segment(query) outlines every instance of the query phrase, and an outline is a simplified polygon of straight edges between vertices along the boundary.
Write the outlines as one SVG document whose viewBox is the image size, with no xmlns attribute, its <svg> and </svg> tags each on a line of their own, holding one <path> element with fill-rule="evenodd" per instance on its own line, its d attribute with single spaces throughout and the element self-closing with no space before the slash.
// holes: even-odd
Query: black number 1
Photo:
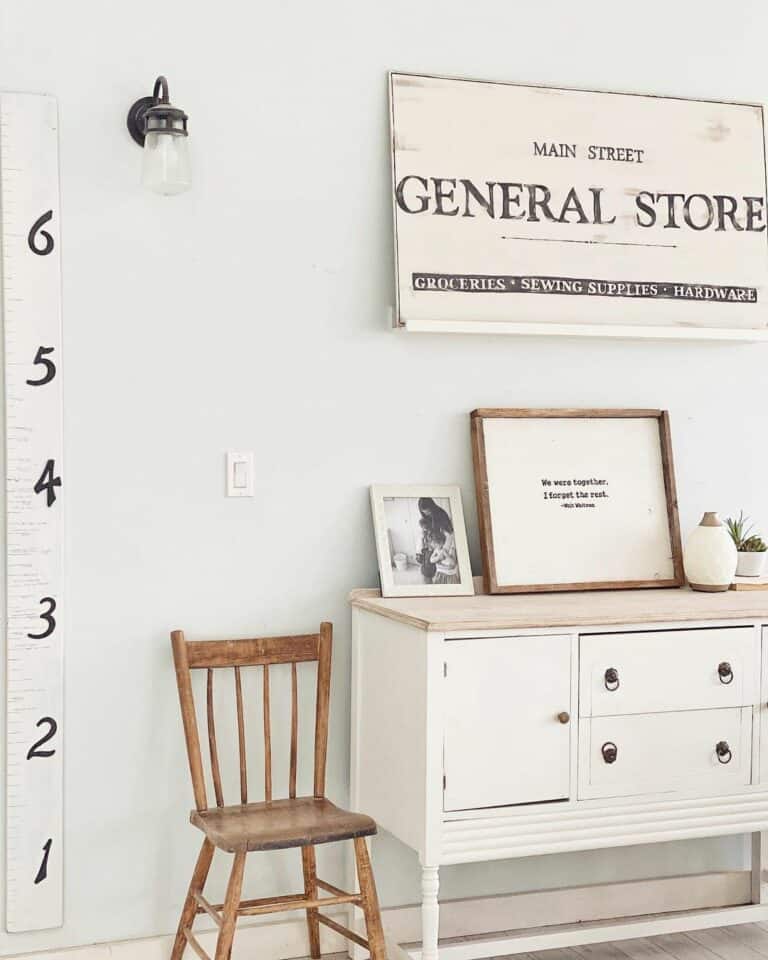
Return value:
<svg viewBox="0 0 768 960">
<path fill-rule="evenodd" d="M 49 838 L 43 847 L 44 855 L 36 876 L 34 880 L 34 885 L 38 884 L 47 878 L 47 868 L 49 856 L 52 844 L 52 838 Z"/>
<path fill-rule="evenodd" d="M 60 477 L 55 476 L 54 469 L 54 460 L 49 458 L 39 478 L 33 488 L 35 493 L 39 494 L 44 490 L 46 491 L 47 505 L 50 508 L 56 500 L 55 486 L 62 487 L 62 481 Z"/>
</svg>

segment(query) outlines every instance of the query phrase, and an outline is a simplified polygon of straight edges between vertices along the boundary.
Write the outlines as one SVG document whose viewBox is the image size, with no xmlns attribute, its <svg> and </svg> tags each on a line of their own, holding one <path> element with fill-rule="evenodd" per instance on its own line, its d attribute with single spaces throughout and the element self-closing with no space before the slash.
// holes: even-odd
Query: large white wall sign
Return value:
<svg viewBox="0 0 768 960">
<path fill-rule="evenodd" d="M 398 322 L 410 329 L 760 339 L 768 334 L 768 229 L 763 108 L 758 105 L 581 91 L 399 74 L 391 74 L 391 95 Z"/>
<path fill-rule="evenodd" d="M 62 427 L 59 215 L 57 107 L 53 97 L 0 93 L 0 213 L 2 314 L 5 356 L 6 534 L 7 749 L 6 758 L 6 929 L 12 933 L 60 926 L 63 922 L 62 819 L 62 715 L 63 696 L 62 565 Z"/>
</svg>

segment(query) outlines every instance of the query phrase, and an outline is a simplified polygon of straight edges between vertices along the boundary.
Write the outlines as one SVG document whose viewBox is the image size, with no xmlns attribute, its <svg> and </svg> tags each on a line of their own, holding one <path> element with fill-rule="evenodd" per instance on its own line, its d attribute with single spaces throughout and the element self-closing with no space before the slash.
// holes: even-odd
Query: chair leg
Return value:
<svg viewBox="0 0 768 960">
<path fill-rule="evenodd" d="M 217 940 L 215 955 L 215 960 L 228 960 L 231 952 L 240 900 L 246 855 L 246 851 L 239 851 L 235 854 L 222 911 L 222 923 Z"/>
<path fill-rule="evenodd" d="M 385 944 L 374 877 L 371 866 L 365 837 L 354 838 L 355 854 L 359 886 L 362 899 L 362 907 L 365 919 L 370 955 L 371 960 L 386 960 Z"/>
<path fill-rule="evenodd" d="M 185 929 L 192 927 L 197 911 L 197 904 L 193 895 L 202 892 L 210 869 L 214 851 L 214 845 L 205 837 L 196 864 L 182 911 L 171 955 L 171 960 L 180 960 L 184 952 L 186 945 Z"/>
<path fill-rule="evenodd" d="M 318 894 L 317 883 L 315 850 L 313 846 L 305 846 L 301 848 L 305 895 L 309 898 L 316 899 Z M 319 960 L 321 955 L 320 948 L 320 939 L 318 915 L 318 909 L 306 909 L 310 954 L 312 960 Z"/>
</svg>

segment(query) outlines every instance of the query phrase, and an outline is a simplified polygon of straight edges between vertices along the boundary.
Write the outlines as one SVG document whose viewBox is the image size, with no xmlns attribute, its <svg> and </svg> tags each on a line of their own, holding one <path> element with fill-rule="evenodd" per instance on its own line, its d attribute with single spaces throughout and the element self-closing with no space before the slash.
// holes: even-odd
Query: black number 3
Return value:
<svg viewBox="0 0 768 960">
<path fill-rule="evenodd" d="M 35 380 L 30 379 L 26 380 L 26 384 L 32 386 L 41 386 L 46 384 L 53 380 L 56 375 L 56 367 L 52 360 L 47 359 L 46 354 L 54 353 L 54 347 L 40 347 L 38 349 L 34 361 L 34 365 L 41 365 L 45 367 L 45 372 L 41 379 Z"/>
<path fill-rule="evenodd" d="M 48 603 L 48 610 L 38 615 L 41 619 L 46 621 L 47 626 L 43 632 L 38 634 L 28 633 L 27 637 L 34 640 L 45 639 L 53 633 L 56 627 L 56 621 L 53 614 L 56 609 L 56 601 L 51 597 L 45 597 L 40 600 L 41 604 Z"/>
<path fill-rule="evenodd" d="M 54 240 L 50 233 L 41 228 L 52 219 L 53 213 L 51 209 L 38 218 L 32 226 L 28 235 L 28 245 L 31 251 L 37 255 L 42 256 L 50 255 L 54 248 Z M 44 239 L 43 246 L 37 246 L 35 242 L 38 234 Z"/>
<path fill-rule="evenodd" d="M 55 461 L 49 458 L 39 478 L 33 488 L 35 493 L 39 494 L 44 490 L 46 491 L 47 505 L 50 508 L 56 500 L 55 486 L 62 487 L 62 481 L 60 477 L 55 476 L 54 469 Z"/>
<path fill-rule="evenodd" d="M 44 758 L 53 756 L 55 753 L 55 749 L 40 750 L 40 748 L 51 739 L 53 738 L 57 731 L 58 726 L 55 720 L 51 717 L 42 717 L 35 726 L 39 728 L 43 724 L 48 724 L 48 731 L 32 745 L 28 752 L 26 757 L 28 760 L 34 757 L 39 757 Z"/>
</svg>

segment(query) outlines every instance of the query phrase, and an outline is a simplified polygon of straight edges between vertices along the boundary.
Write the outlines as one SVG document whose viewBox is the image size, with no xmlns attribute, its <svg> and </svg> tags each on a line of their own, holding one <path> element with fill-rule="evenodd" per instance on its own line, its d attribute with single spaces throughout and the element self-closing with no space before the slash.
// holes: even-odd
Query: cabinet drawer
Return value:
<svg viewBox="0 0 768 960">
<path fill-rule="evenodd" d="M 745 706 L 756 702 L 756 680 L 759 675 L 760 656 L 757 632 L 750 627 L 582 635 L 580 639 L 580 716 L 608 716 L 669 711 Z"/>
<path fill-rule="evenodd" d="M 580 725 L 579 799 L 614 797 L 703 789 L 716 791 L 749 784 L 751 779 L 751 746 L 752 708 L 725 709 L 582 719 Z"/>
</svg>

